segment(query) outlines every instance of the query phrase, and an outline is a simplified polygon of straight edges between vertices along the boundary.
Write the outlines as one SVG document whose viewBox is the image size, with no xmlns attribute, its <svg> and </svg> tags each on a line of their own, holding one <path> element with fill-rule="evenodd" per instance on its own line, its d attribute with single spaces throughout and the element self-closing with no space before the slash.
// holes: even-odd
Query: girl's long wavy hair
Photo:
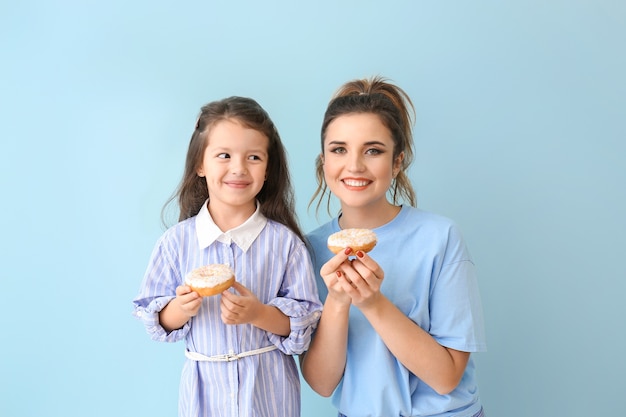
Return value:
<svg viewBox="0 0 626 417">
<path fill-rule="evenodd" d="M 235 120 L 248 128 L 256 130 L 269 138 L 268 155 L 267 178 L 257 197 L 260 204 L 260 212 L 268 218 L 287 226 L 303 240 L 303 236 L 295 212 L 295 198 L 288 167 L 287 154 L 275 125 L 265 110 L 254 99 L 235 96 L 211 102 L 202 107 L 188 147 L 183 177 L 175 192 L 165 204 L 162 213 L 163 223 L 167 226 L 164 213 L 169 205 L 177 200 L 180 211 L 178 222 L 196 215 L 209 196 L 205 178 L 196 175 L 202 163 L 211 128 L 221 121 L 228 120 Z"/>
<path fill-rule="evenodd" d="M 394 144 L 393 155 L 393 160 L 404 151 L 404 156 L 400 170 L 389 189 L 388 194 L 394 205 L 404 201 L 414 207 L 417 205 L 415 192 L 407 173 L 414 157 L 412 129 L 415 117 L 415 109 L 407 93 L 383 77 L 377 76 L 369 78 L 350 81 L 341 86 L 330 101 L 324 116 L 321 131 L 321 146 L 323 155 L 326 131 L 331 122 L 344 115 L 358 113 L 369 113 L 377 115 L 385 126 L 390 130 Z M 322 155 L 318 155 L 315 162 L 317 182 L 318 186 L 309 203 L 309 208 L 317 198 L 316 212 L 318 212 L 323 199 L 326 194 L 327 200 L 326 208 L 330 215 L 330 198 L 331 194 L 324 179 Z"/>
</svg>

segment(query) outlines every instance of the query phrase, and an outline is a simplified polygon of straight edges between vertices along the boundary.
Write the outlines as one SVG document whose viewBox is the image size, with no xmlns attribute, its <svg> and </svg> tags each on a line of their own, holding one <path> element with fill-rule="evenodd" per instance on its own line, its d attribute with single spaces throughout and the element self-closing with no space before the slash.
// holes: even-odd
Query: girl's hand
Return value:
<svg viewBox="0 0 626 417">
<path fill-rule="evenodd" d="M 348 305 L 352 302 L 350 297 L 345 290 L 350 285 L 346 283 L 345 278 L 342 273 L 342 269 L 350 265 L 349 255 L 353 252 L 351 248 L 346 248 L 345 250 L 340 252 L 323 265 L 320 271 L 320 274 L 324 281 L 329 291 L 328 296 L 343 305 Z"/>
<path fill-rule="evenodd" d="M 344 291 L 351 299 L 352 304 L 361 309 L 366 308 L 371 305 L 381 296 L 380 287 L 384 278 L 384 272 L 380 267 L 369 255 L 362 251 L 358 251 L 355 258 L 348 263 L 344 262 L 341 266 L 341 274 L 343 277 L 338 280 Z"/>
<path fill-rule="evenodd" d="M 240 294 L 238 295 L 227 290 L 222 293 L 221 302 L 221 313 L 222 321 L 226 324 L 239 324 L 252 323 L 254 319 L 258 317 L 260 311 L 264 305 L 258 299 L 253 293 L 240 283 L 235 282 L 232 287 Z"/>
<path fill-rule="evenodd" d="M 202 297 L 195 292 L 191 291 L 190 287 L 185 285 L 181 285 L 176 288 L 176 297 L 170 303 L 174 302 L 174 303 L 180 311 L 182 313 L 189 318 L 195 316 L 198 312 L 202 304 Z"/>
</svg>

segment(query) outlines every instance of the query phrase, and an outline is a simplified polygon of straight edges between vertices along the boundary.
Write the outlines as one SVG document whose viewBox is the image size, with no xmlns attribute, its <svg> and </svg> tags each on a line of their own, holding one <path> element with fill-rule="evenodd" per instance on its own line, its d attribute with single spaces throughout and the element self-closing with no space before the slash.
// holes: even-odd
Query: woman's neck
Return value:
<svg viewBox="0 0 626 417">
<path fill-rule="evenodd" d="M 361 207 L 350 207 L 342 206 L 342 212 L 339 218 L 339 225 L 342 229 L 353 228 L 364 228 L 373 229 L 388 223 L 394 219 L 401 210 L 401 206 L 397 206 L 387 203 L 378 208 L 374 209 L 370 207 L 365 208 Z"/>
</svg>

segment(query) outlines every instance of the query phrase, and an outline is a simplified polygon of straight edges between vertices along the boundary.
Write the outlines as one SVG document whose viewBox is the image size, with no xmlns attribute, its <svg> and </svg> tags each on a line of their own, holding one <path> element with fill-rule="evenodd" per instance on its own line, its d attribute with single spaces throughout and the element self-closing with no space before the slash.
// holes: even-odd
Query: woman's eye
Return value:
<svg viewBox="0 0 626 417">
<path fill-rule="evenodd" d="M 227 153 L 221 153 L 217 155 L 217 158 L 225 159 L 230 158 L 230 155 Z"/>
<path fill-rule="evenodd" d="M 368 149 L 366 152 L 367 155 L 378 155 L 383 153 L 383 151 L 379 149 L 373 148 L 372 149 Z"/>
<path fill-rule="evenodd" d="M 331 148 L 330 151 L 332 153 L 341 154 L 346 153 L 346 149 L 343 147 L 333 147 L 335 148 Z"/>
</svg>

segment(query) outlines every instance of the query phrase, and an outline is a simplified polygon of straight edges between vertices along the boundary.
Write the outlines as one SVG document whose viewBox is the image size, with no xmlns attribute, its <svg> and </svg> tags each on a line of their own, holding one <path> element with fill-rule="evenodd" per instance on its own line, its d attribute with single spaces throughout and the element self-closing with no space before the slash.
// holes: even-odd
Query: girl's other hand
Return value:
<svg viewBox="0 0 626 417">
<path fill-rule="evenodd" d="M 185 285 L 181 285 L 176 288 L 176 298 L 171 301 L 175 302 L 178 307 L 186 316 L 191 317 L 195 316 L 198 312 L 202 304 L 202 297 L 195 292 L 191 291 L 190 287 Z"/>
<path fill-rule="evenodd" d="M 240 294 L 238 295 L 227 290 L 222 293 L 221 304 L 222 321 L 226 324 L 239 324 L 252 323 L 255 318 L 259 315 L 259 312 L 263 305 L 252 292 L 240 283 L 235 282 L 232 287 Z"/>
<path fill-rule="evenodd" d="M 261 302 L 248 288 L 237 282 L 231 287 L 236 290 L 239 294 L 234 293 L 228 290 L 222 293 L 221 304 L 221 317 L 223 322 L 228 325 L 249 324 L 266 331 L 285 337 L 289 336 L 291 331 L 290 322 L 290 318 L 283 313 L 280 309 L 272 305 L 267 305 Z"/>
</svg>

